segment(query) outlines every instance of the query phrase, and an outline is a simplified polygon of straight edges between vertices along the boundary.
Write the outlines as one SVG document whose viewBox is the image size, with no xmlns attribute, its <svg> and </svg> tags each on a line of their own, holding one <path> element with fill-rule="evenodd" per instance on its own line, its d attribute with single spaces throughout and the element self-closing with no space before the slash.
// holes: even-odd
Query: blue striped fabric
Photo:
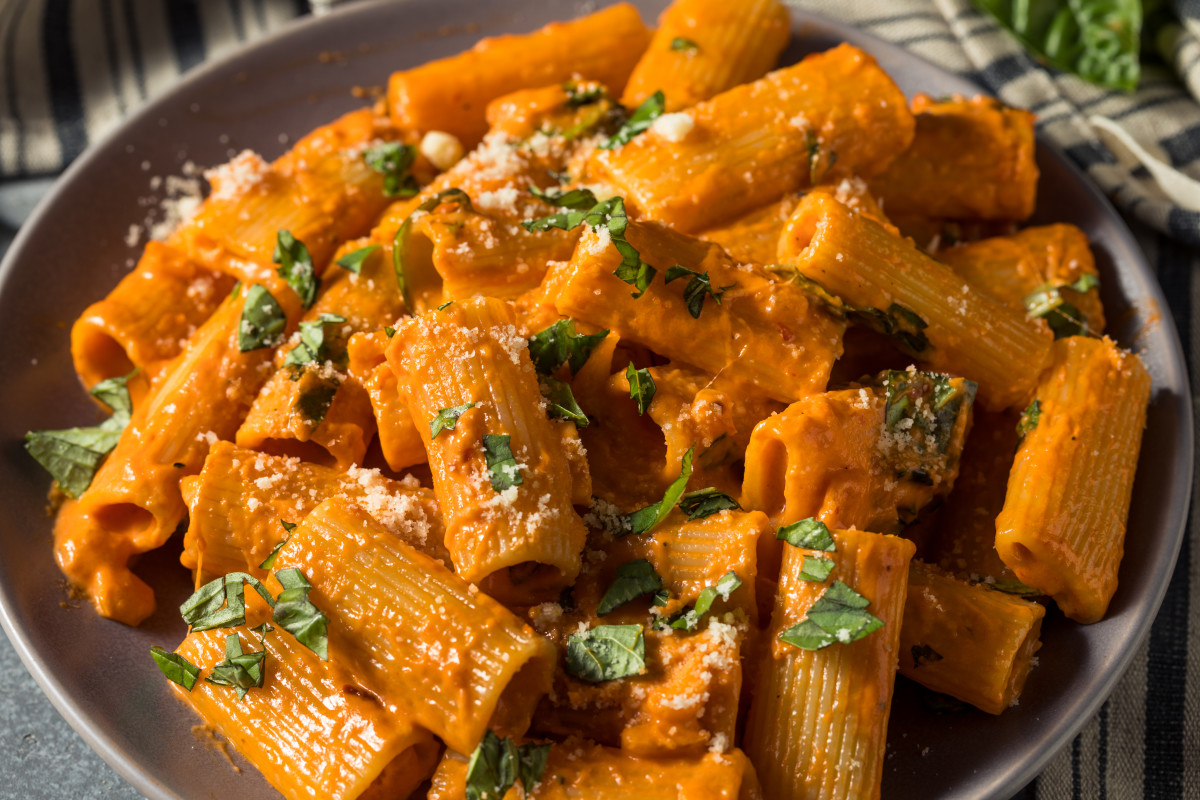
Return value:
<svg viewBox="0 0 1200 800">
<path fill-rule="evenodd" d="M 1133 94 L 1109 91 L 1039 67 L 1010 35 L 965 0 L 790 0 L 794 5 L 859 27 L 984 86 L 1006 103 L 1035 111 L 1040 134 L 1054 142 L 1110 196 L 1131 225 L 1160 280 L 1182 338 L 1195 393 L 1197 389 L 1193 356 L 1200 344 L 1200 330 L 1192 310 L 1200 285 L 1196 279 L 1200 256 L 1200 160 L 1200 0 L 1176 0 L 1175 9 L 1184 22 L 1158 35 L 1176 70 L 1145 68 L 1140 88 Z M 1200 798 L 1200 548 L 1191 538 L 1196 525 L 1191 524 L 1163 605 L 1147 641 L 1114 694 L 1074 740 L 1018 798 L 1022 800 L 1124 800 L 1128 798 Z"/>
</svg>

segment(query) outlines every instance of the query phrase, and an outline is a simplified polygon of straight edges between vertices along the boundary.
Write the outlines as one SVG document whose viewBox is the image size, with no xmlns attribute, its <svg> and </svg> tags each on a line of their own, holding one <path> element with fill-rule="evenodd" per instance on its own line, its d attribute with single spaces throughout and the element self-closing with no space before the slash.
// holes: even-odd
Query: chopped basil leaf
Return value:
<svg viewBox="0 0 1200 800">
<path fill-rule="evenodd" d="M 840 581 L 836 581 L 829 586 L 809 609 L 805 619 L 780 633 L 779 640 L 806 650 L 818 650 L 836 642 L 849 644 L 868 635 L 883 626 L 883 622 L 865 610 L 871 602 Z"/>
<path fill-rule="evenodd" d="M 540 187 L 534 185 L 529 188 L 530 193 L 549 204 L 554 206 L 571 209 L 582 210 L 590 209 L 596 205 L 598 201 L 593 192 L 586 188 L 580 188 L 564 192 L 560 190 L 543 191 Z"/>
<path fill-rule="evenodd" d="M 665 107 L 665 99 L 662 91 L 657 91 L 641 104 L 615 134 L 599 147 L 601 149 L 610 150 L 625 144 L 649 128 L 655 119 L 664 113 Z"/>
<path fill-rule="evenodd" d="M 262 688 L 264 679 L 264 665 L 266 653 L 265 649 L 248 653 L 243 652 L 238 634 L 232 633 L 226 637 L 226 660 L 213 667 L 206 681 L 212 684 L 235 688 L 239 700 L 243 698 L 250 688 Z"/>
<path fill-rule="evenodd" d="M 328 345 L 325 339 L 324 328 L 325 324 L 338 324 L 347 322 L 346 318 L 340 315 L 329 313 L 321 313 L 316 320 L 301 322 L 299 327 L 300 343 L 289 352 L 285 358 L 284 364 L 288 366 L 300 366 L 311 363 L 319 363 L 329 360 Z"/>
<path fill-rule="evenodd" d="M 578 634 L 569 636 L 566 660 L 566 670 L 569 675 L 591 683 L 597 683 L 639 674 L 645 669 L 645 646 L 642 626 L 635 624 L 625 625 L 600 625 Z"/>
<path fill-rule="evenodd" d="M 314 304 L 321 281 L 316 275 L 310 253 L 304 243 L 298 240 L 287 230 L 279 230 L 273 256 L 273 262 L 280 265 L 277 272 L 296 292 L 301 300 L 303 308 L 307 309 Z"/>
<path fill-rule="evenodd" d="M 607 329 L 594 334 L 578 334 L 574 320 L 567 318 L 563 318 L 528 339 L 530 356 L 536 371 L 542 375 L 551 375 L 565 362 L 571 375 L 576 374 L 588 360 L 594 350 L 610 334 Z"/>
<path fill-rule="evenodd" d="M 960 416 L 973 403 L 977 384 L 968 380 L 938 373 L 901 370 L 890 370 L 885 374 L 886 400 L 884 415 L 886 428 L 889 432 L 902 431 L 911 437 L 913 447 L 922 453 L 934 447 L 938 453 L 944 453 L 949 444 Z"/>
<path fill-rule="evenodd" d="M 1038 427 L 1040 419 L 1041 409 L 1040 400 L 1035 398 L 1032 402 L 1021 414 L 1016 430 L 1020 440 L 1023 440 L 1026 435 Z"/>
<path fill-rule="evenodd" d="M 892 303 L 886 311 L 871 307 L 860 307 L 851 305 L 799 271 L 795 266 L 774 264 L 766 266 L 767 271 L 791 283 L 797 284 L 805 294 L 812 298 L 834 316 L 871 329 L 890 337 L 911 354 L 920 355 L 931 346 L 924 332 L 928 324 L 916 313 L 898 304 Z"/>
<path fill-rule="evenodd" d="M 728 495 L 711 487 L 686 494 L 678 504 L 688 517 L 689 520 L 702 519 L 724 510 L 742 510 L 738 502 Z"/>
<path fill-rule="evenodd" d="M 374 244 L 356 250 L 341 257 L 334 262 L 339 266 L 356 274 L 361 274 L 362 267 L 367 258 L 380 249 L 382 245 Z"/>
<path fill-rule="evenodd" d="M 274 297 L 262 286 L 255 284 L 247 289 L 238 331 L 238 346 L 240 352 L 248 352 L 256 349 L 277 346 L 287 325 L 286 315 Z"/>
<path fill-rule="evenodd" d="M 555 228 L 563 230 L 571 230 L 583 222 L 586 212 L 576 209 L 572 209 L 538 219 L 525 220 L 520 224 L 529 232 L 543 232 Z"/>
<path fill-rule="evenodd" d="M 244 572 L 234 572 L 205 584 L 180 606 L 180 613 L 193 632 L 245 624 L 245 604 L 243 583 L 248 583 L 272 607 L 276 604 L 270 593 L 259 580 Z"/>
<path fill-rule="evenodd" d="M 632 360 L 627 367 L 625 374 L 630 387 L 630 398 L 636 401 L 639 415 L 644 415 L 648 409 L 656 393 L 656 385 L 650 373 L 648 368 L 635 369 Z"/>
<path fill-rule="evenodd" d="M 570 384 L 550 376 L 539 375 L 538 380 L 541 393 L 549 403 L 548 416 L 552 419 L 562 419 L 572 421 L 579 427 L 586 427 L 589 423 L 589 419 L 577 403 Z"/>
<path fill-rule="evenodd" d="M 1098 277 L 1090 273 L 1083 273 L 1076 281 L 1066 285 L 1067 288 L 1079 293 L 1085 293 L 1091 289 L 1095 288 L 1099 288 L 1100 284 Z"/>
<path fill-rule="evenodd" d="M 674 265 L 667 270 L 664 283 L 669 283 L 678 278 L 692 276 L 684 288 L 683 297 L 686 307 L 693 318 L 699 318 L 706 296 L 712 296 L 715 302 L 720 305 L 722 296 L 726 290 L 733 288 L 736 284 L 720 287 L 714 290 L 707 272 L 701 273 L 679 265 Z"/>
<path fill-rule="evenodd" d="M 385 334 L 389 339 L 393 337 L 396 331 L 393 327 L 389 326 L 385 326 L 384 329 Z"/>
<path fill-rule="evenodd" d="M 1014 578 L 992 583 L 984 583 L 988 588 L 1008 594 L 1025 597 L 1035 597 L 1040 596 L 1045 593 Z"/>
<path fill-rule="evenodd" d="M 107 454 L 114 448 L 130 419 L 132 405 L 127 386 L 128 379 L 136 373 L 136 369 L 127 375 L 101 381 L 89 392 L 113 410 L 110 418 L 96 426 L 55 430 L 31 431 L 25 434 L 25 448 L 36 461 L 51 474 L 63 492 L 76 499 L 90 486 L 95 473 Z"/>
<path fill-rule="evenodd" d="M 694 445 L 683 455 L 680 476 L 667 487 L 662 500 L 633 512 L 627 516 L 629 530 L 626 532 L 638 535 L 648 532 L 662 522 L 684 493 L 686 485 L 692 474 L 692 469 Z"/>
<path fill-rule="evenodd" d="M 523 483 L 523 476 L 510 447 L 510 435 L 500 435 L 486 434 L 481 438 L 491 485 L 494 491 L 500 492 Z"/>
<path fill-rule="evenodd" d="M 913 665 L 916 669 L 924 664 L 932 663 L 943 660 L 943 656 L 928 645 L 923 644 L 921 645 L 913 645 L 910 650 L 913 660 Z"/>
<path fill-rule="evenodd" d="M 151 646 L 151 655 L 163 675 L 173 682 L 191 691 L 201 671 L 200 667 L 193 664 L 183 657 L 158 646 Z"/>
<path fill-rule="evenodd" d="M 567 105 L 574 107 L 590 104 L 604 98 L 608 94 L 602 84 L 591 84 L 585 88 L 580 87 L 578 83 L 572 81 L 564 84 L 563 88 L 567 95 Z"/>
<path fill-rule="evenodd" d="M 657 607 L 666 607 L 670 601 L 670 595 L 669 591 L 664 589 L 655 593 L 652 599 L 653 605 Z"/>
<path fill-rule="evenodd" d="M 525 797 L 530 797 L 543 776 L 551 745 L 530 743 L 518 746 L 509 738 L 501 738 L 489 729 L 471 756 L 468 764 L 465 782 L 465 800 L 500 800 L 517 781 L 521 781 Z"/>
<path fill-rule="evenodd" d="M 453 407 L 440 409 L 435 417 L 429 423 L 431 434 L 431 440 L 436 438 L 445 429 L 454 430 L 458 419 L 466 410 L 476 406 L 475 402 L 465 404 Z"/>
<path fill-rule="evenodd" d="M 830 559 L 804 555 L 799 577 L 804 580 L 818 582 L 823 582 L 829 577 L 835 566 L 835 562 Z"/>
<path fill-rule="evenodd" d="M 836 545 L 828 527 L 822 522 L 814 518 L 807 518 L 781 527 L 777 533 L 777 540 L 783 540 L 793 546 L 801 548 L 829 552 L 836 552 Z"/>
<path fill-rule="evenodd" d="M 695 629 L 701 618 L 710 610 L 718 595 L 727 602 L 733 592 L 743 584 L 734 571 L 729 571 L 714 585 L 708 586 L 701 590 L 693 607 L 688 609 L 671 621 L 670 628 L 690 631 Z"/>
<path fill-rule="evenodd" d="M 276 577 L 284 588 L 276 599 L 273 616 L 273 621 L 324 660 L 328 660 L 328 618 L 307 598 L 312 586 L 299 569 L 292 568 L 278 571 Z"/>
<path fill-rule="evenodd" d="M 454 300 L 450 300 L 443 303 L 437 306 L 435 310 L 439 311 L 443 310 L 453 304 Z"/>
<path fill-rule="evenodd" d="M 322 422 L 330 407 L 339 388 L 339 383 L 335 381 L 331 383 L 321 379 L 317 384 L 303 391 L 295 400 L 294 409 L 310 422 L 314 428 Z"/>
<path fill-rule="evenodd" d="M 288 535 L 274 546 L 266 558 L 260 563 L 259 568 L 265 570 L 269 570 L 273 569 L 279 553 L 290 538 L 290 534 L 298 525 L 281 519 L 280 522 L 285 531 Z"/>
<path fill-rule="evenodd" d="M 647 559 L 639 559 L 619 566 L 616 570 L 613 581 L 600 601 L 597 610 L 598 616 L 604 616 L 626 603 L 644 595 L 658 592 L 662 587 L 662 580 L 652 564 Z"/>
<path fill-rule="evenodd" d="M 397 142 L 388 142 L 379 144 L 367 149 L 364 154 L 364 160 L 369 167 L 384 176 L 384 195 L 388 197 L 411 197 L 419 191 L 419 184 L 410 171 L 417 154 L 417 147 Z"/>
<path fill-rule="evenodd" d="M 673 51 L 678 51 L 690 53 L 698 52 L 698 46 L 695 41 L 682 37 L 674 37 L 669 47 Z"/>
<path fill-rule="evenodd" d="M 1038 287 L 1023 299 L 1029 318 L 1044 318 L 1054 333 L 1056 339 L 1079 335 L 1093 335 L 1082 312 L 1073 304 L 1064 299 L 1061 292 L 1066 289 L 1080 293 L 1084 293 L 1099 286 L 1099 280 L 1094 274 L 1084 273 L 1075 282 L 1064 284 L 1045 283 Z"/>
</svg>

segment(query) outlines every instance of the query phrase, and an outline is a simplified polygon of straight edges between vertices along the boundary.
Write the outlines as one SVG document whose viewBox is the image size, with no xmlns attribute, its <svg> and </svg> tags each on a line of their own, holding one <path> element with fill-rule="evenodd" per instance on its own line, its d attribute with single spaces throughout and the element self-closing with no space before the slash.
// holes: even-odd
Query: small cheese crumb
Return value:
<svg viewBox="0 0 1200 800">
<path fill-rule="evenodd" d="M 430 131 L 423 136 L 418 149 L 439 171 L 445 171 L 451 168 L 463 158 L 464 148 L 458 138 L 451 134 L 441 131 Z"/>
<path fill-rule="evenodd" d="M 650 129 L 653 133 L 670 142 L 675 143 L 682 141 L 692 130 L 695 124 L 693 119 L 687 112 L 676 112 L 661 115 L 651 124 Z"/>
</svg>

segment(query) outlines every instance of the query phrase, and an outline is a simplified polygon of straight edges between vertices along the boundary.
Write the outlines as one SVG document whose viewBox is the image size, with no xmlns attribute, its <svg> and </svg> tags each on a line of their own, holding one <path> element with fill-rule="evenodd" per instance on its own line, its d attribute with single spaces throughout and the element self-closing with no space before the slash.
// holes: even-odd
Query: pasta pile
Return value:
<svg viewBox="0 0 1200 800">
<path fill-rule="evenodd" d="M 57 563 L 103 616 L 135 626 L 155 610 L 155 595 L 130 567 L 184 526 L 182 561 L 197 591 L 180 609 L 190 631 L 179 647 L 151 653 L 177 693 L 288 798 L 877 798 L 895 673 L 995 715 L 1016 702 L 1035 659 L 1047 599 L 1080 624 L 1101 619 L 1114 592 L 1151 380 L 1137 357 L 1105 337 L 1096 269 L 1084 234 L 1067 224 L 1015 229 L 1033 213 L 1037 182 L 1032 115 L 984 98 L 907 99 L 869 55 L 846 44 L 769 73 L 790 39 L 790 17 L 777 0 L 675 0 L 652 31 L 626 3 L 526 35 L 486 40 L 469 52 L 392 75 L 385 100 L 320 127 L 271 164 L 248 152 L 208 174 L 213 190 L 201 208 L 73 325 L 70 348 L 81 380 L 113 416 L 98 427 L 29 433 L 27 445 L 65 495 L 54 530 Z"/>
</svg>

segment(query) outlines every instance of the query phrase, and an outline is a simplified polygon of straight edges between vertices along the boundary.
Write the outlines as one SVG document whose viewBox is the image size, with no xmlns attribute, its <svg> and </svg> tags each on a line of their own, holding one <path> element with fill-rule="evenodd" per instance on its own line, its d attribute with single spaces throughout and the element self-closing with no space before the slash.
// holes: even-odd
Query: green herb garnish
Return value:
<svg viewBox="0 0 1200 800">
<path fill-rule="evenodd" d="M 407 309 L 411 313 L 414 307 L 411 290 L 406 272 L 407 268 L 407 245 L 412 226 L 413 213 L 432 211 L 445 202 L 453 202 L 469 210 L 472 206 L 469 195 L 461 189 L 452 188 L 439 192 L 425 200 L 404 221 L 397 230 L 393 240 L 393 266 L 398 286 Z"/>
<path fill-rule="evenodd" d="M 328 618 L 307 598 L 312 585 L 298 568 L 291 568 L 278 571 L 276 575 L 283 589 L 276 599 L 273 615 L 273 621 L 324 660 L 328 660 Z"/>
<path fill-rule="evenodd" d="M 669 47 L 673 51 L 692 53 L 698 52 L 698 45 L 695 41 L 682 37 L 674 37 Z"/>
<path fill-rule="evenodd" d="M 628 521 L 628 533 L 639 535 L 648 532 L 662 522 L 683 495 L 693 470 L 694 445 L 684 455 L 681 461 L 680 476 L 667 487 L 662 500 L 633 512 L 625 517 Z"/>
<path fill-rule="evenodd" d="M 239 700 L 243 699 L 250 688 L 262 688 L 265 674 L 264 668 L 266 655 L 265 644 L 263 650 L 244 653 L 237 633 L 230 633 L 226 639 L 226 660 L 212 668 L 206 681 L 212 684 L 235 688 Z"/>
<path fill-rule="evenodd" d="M 238 330 L 238 346 L 240 352 L 247 352 L 257 349 L 277 346 L 282 340 L 282 335 L 287 325 L 286 315 L 274 297 L 262 286 L 256 284 L 249 287 L 246 292 Z"/>
<path fill-rule="evenodd" d="M 566 660 L 566 672 L 570 675 L 590 683 L 597 683 L 639 674 L 645 669 L 645 646 L 642 626 L 635 624 L 625 625 L 600 625 L 578 634 L 569 636 Z"/>
<path fill-rule="evenodd" d="M 829 529 L 825 523 L 813 518 L 806 518 L 779 528 L 776 536 L 777 540 L 783 540 L 793 546 L 801 548 L 829 552 L 836 552 L 836 544 Z"/>
<path fill-rule="evenodd" d="M 804 580 L 818 582 L 823 582 L 829 577 L 835 566 L 835 562 L 830 559 L 804 555 L 799 577 Z"/>
<path fill-rule="evenodd" d="M 560 190 L 543 191 L 540 187 L 534 185 L 529 188 L 530 193 L 547 203 L 554 206 L 578 210 L 585 210 L 590 209 L 596 205 L 598 201 L 593 192 L 586 188 L 580 188 L 564 192 Z"/>
<path fill-rule="evenodd" d="M 329 313 L 321 313 L 316 320 L 301 322 L 299 327 L 300 341 L 287 355 L 284 360 L 284 366 L 301 366 L 311 363 L 319 363 L 329 360 L 328 343 L 325 339 L 324 325 L 329 324 L 338 324 L 347 322 L 346 318 L 340 315 Z"/>
<path fill-rule="evenodd" d="M 702 519 L 724 510 L 740 510 L 741 508 L 737 501 L 730 496 L 711 487 L 686 494 L 678 504 L 690 520 Z"/>
<path fill-rule="evenodd" d="M 489 729 L 471 756 L 468 764 L 465 782 L 465 800 L 500 800 L 519 779 L 524 791 L 523 797 L 531 797 L 544 774 L 551 744 L 537 744 L 529 743 L 518 746 L 515 742 L 507 738 L 501 738 Z"/>
<path fill-rule="evenodd" d="M 1073 304 L 1066 301 L 1062 295 L 1062 290 L 1067 289 L 1080 293 L 1084 293 L 1100 285 L 1098 279 L 1090 273 L 1085 273 L 1075 282 L 1068 284 L 1043 284 L 1022 299 L 1029 318 L 1044 318 L 1057 339 L 1080 335 L 1093 335 L 1082 312 Z"/>
<path fill-rule="evenodd" d="M 665 107 L 665 99 L 662 91 L 658 91 L 643 101 L 616 133 L 600 146 L 600 149 L 609 150 L 622 146 L 649 128 L 653 121 L 664 113 Z"/>
<path fill-rule="evenodd" d="M 1040 400 L 1035 398 L 1029 406 L 1022 412 L 1016 428 L 1019 440 L 1023 440 L 1027 434 L 1034 430 L 1038 425 L 1040 420 L 1041 408 Z"/>
<path fill-rule="evenodd" d="M 356 250 L 347 254 L 336 260 L 336 264 L 344 269 L 356 274 L 360 274 L 364 263 L 370 256 L 382 247 L 377 244 L 373 244 Z"/>
<path fill-rule="evenodd" d="M 244 583 L 250 585 L 271 607 L 275 605 L 274 599 L 261 581 L 244 572 L 232 572 L 220 578 L 214 579 L 200 588 L 180 606 L 180 613 L 192 632 L 243 625 L 245 621 Z"/>
<path fill-rule="evenodd" d="M 151 654 L 153 659 L 163 675 L 173 682 L 183 687 L 190 693 L 202 669 L 191 663 L 184 657 L 158 646 L 151 646 Z"/>
<path fill-rule="evenodd" d="M 297 239 L 287 230 L 279 230 L 273 256 L 273 262 L 280 265 L 277 272 L 293 289 L 301 299 L 302 306 L 306 309 L 312 306 L 315 301 L 321 281 L 316 275 L 310 253 L 304 243 Z"/>
<path fill-rule="evenodd" d="M 485 434 L 482 438 L 482 444 L 491 485 L 495 492 L 500 492 L 523 483 L 523 476 L 510 447 L 510 435 L 501 435 Z"/>
<path fill-rule="evenodd" d="M 625 375 L 630 387 L 630 396 L 637 404 L 639 415 L 644 415 L 648 409 L 656 393 L 656 386 L 648 368 L 636 369 L 631 361 L 626 369 Z"/>
<path fill-rule="evenodd" d="M 652 564 L 646 559 L 639 559 L 619 566 L 616 570 L 613 580 L 600 601 L 597 610 L 597 615 L 604 616 L 621 606 L 641 596 L 658 592 L 662 587 L 662 580 Z"/>
<path fill-rule="evenodd" d="M 743 584 L 735 572 L 729 571 L 716 584 L 708 586 L 701 590 L 693 607 L 689 608 L 670 622 L 670 628 L 690 631 L 695 629 L 704 615 L 709 611 L 719 595 L 723 600 L 728 601 L 732 593 Z"/>
<path fill-rule="evenodd" d="M 737 284 L 732 284 L 714 289 L 707 271 L 702 273 L 696 271 L 680 265 L 675 265 L 666 270 L 665 283 L 669 283 L 676 279 L 691 276 L 684 288 L 683 297 L 686 307 L 693 318 L 699 318 L 706 296 L 711 296 L 717 304 L 721 305 L 721 298 L 726 290 L 733 288 Z"/>
<path fill-rule="evenodd" d="M 369 167 L 384 176 L 383 192 L 386 197 L 410 197 L 416 194 L 420 188 L 416 178 L 410 173 L 417 154 L 417 146 L 394 142 L 387 142 L 368 148 L 364 153 L 364 160 Z"/>
<path fill-rule="evenodd" d="M 541 375 L 551 376 L 562 364 L 566 363 L 570 374 L 574 375 L 581 369 L 597 346 L 607 337 L 610 331 L 604 330 L 594 334 L 578 334 L 574 320 L 565 317 L 528 339 L 530 357 L 536 371 Z"/>
<path fill-rule="evenodd" d="M 589 423 L 589 419 L 577 403 L 570 384 L 551 376 L 539 375 L 538 380 L 541 393 L 548 403 L 548 416 L 552 419 L 564 419 L 575 423 L 577 427 L 586 427 Z"/>
<path fill-rule="evenodd" d="M 458 406 L 440 409 L 435 417 L 431 420 L 429 424 L 431 435 L 431 440 L 436 438 L 445 429 L 454 430 L 458 419 L 465 411 L 477 405 L 476 403 L 472 402 Z"/>
<path fill-rule="evenodd" d="M 849 644 L 868 635 L 883 626 L 883 622 L 865 610 L 871 602 L 841 581 L 836 581 L 829 586 L 809 609 L 805 619 L 778 634 L 779 640 L 806 650 L 818 650 L 835 643 Z"/>
<path fill-rule="evenodd" d="M 260 564 L 258 568 L 269 571 L 273 568 L 279 553 L 290 538 L 291 533 L 298 525 L 281 519 L 280 522 L 285 531 L 288 535 L 274 546 L 266 558 Z"/>
</svg>

